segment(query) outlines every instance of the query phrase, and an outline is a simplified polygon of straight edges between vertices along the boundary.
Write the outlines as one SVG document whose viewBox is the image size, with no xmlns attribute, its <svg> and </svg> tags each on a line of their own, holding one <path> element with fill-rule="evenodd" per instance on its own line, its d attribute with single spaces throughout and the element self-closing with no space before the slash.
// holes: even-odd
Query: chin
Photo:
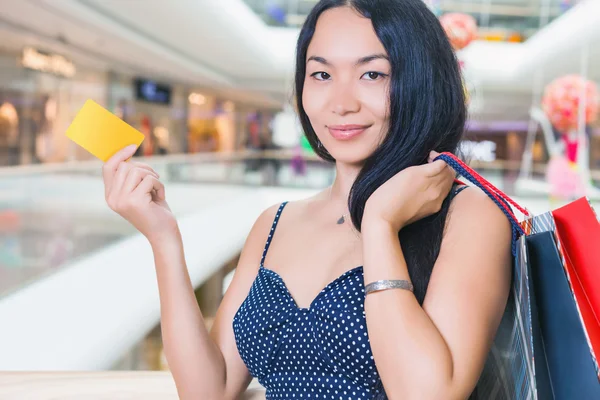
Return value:
<svg viewBox="0 0 600 400">
<path fill-rule="evenodd" d="M 352 165 L 360 165 L 364 164 L 365 160 L 372 154 L 372 151 L 368 151 L 364 146 L 360 147 L 358 146 L 332 146 L 332 149 L 327 149 L 332 156 L 336 161 L 336 163 L 340 163 Z"/>
</svg>

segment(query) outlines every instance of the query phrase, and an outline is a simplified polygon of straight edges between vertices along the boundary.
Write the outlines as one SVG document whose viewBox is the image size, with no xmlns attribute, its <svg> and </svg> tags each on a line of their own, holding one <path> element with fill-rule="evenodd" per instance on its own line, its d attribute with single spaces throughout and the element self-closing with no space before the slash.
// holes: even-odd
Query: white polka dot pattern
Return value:
<svg viewBox="0 0 600 400">
<path fill-rule="evenodd" d="M 233 329 L 238 350 L 249 371 L 267 389 L 266 399 L 312 398 L 317 399 L 372 399 L 379 391 L 376 387 L 379 380 L 368 338 L 364 308 L 364 283 L 362 266 L 346 272 L 325 287 L 312 302 L 308 308 L 299 308 L 290 294 L 284 281 L 276 272 L 264 267 L 264 261 L 285 202 L 279 207 L 264 250 L 258 274 L 247 297 L 238 310 L 233 320 Z"/>
</svg>

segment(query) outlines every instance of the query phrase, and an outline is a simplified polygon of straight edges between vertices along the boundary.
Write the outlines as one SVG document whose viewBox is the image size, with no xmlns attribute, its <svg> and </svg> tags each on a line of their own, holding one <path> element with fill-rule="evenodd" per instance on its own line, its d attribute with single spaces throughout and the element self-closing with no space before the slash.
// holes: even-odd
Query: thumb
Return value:
<svg viewBox="0 0 600 400">
<path fill-rule="evenodd" d="M 125 161 L 132 157 L 137 149 L 137 145 L 133 144 L 123 148 L 115 153 L 106 163 L 107 169 L 116 169 L 120 162 Z"/>
<path fill-rule="evenodd" d="M 435 151 L 431 151 L 428 158 L 428 162 L 430 163 L 434 161 L 434 159 L 440 155 L 441 154 Z"/>
<path fill-rule="evenodd" d="M 435 161 L 434 161 L 424 165 L 424 168 L 426 168 L 426 176 L 430 177 L 434 177 L 442 172 L 448 167 L 445 161 L 444 161 L 440 159 Z"/>
</svg>

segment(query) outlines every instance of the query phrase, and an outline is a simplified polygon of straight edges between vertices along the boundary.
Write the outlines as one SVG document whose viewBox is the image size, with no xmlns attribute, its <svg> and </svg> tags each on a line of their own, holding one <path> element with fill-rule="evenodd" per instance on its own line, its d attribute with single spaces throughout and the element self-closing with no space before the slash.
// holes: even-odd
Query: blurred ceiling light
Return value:
<svg viewBox="0 0 600 400">
<path fill-rule="evenodd" d="M 188 98 L 188 99 L 191 104 L 202 105 L 206 103 L 206 97 L 199 93 L 191 93 Z"/>
</svg>

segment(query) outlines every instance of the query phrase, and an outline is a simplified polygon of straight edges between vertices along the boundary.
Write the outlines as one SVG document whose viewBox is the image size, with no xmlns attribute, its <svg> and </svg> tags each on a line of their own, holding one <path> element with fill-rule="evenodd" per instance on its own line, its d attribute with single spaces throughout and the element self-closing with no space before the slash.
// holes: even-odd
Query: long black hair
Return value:
<svg viewBox="0 0 600 400">
<path fill-rule="evenodd" d="M 350 191 L 349 208 L 352 221 L 357 230 L 361 231 L 361 222 L 366 201 L 377 188 L 405 168 L 425 163 L 431 150 L 456 153 L 464 130 L 467 112 L 462 80 L 458 61 L 445 33 L 438 20 L 421 0 L 321 0 L 312 10 L 302 27 L 297 44 L 295 90 L 299 118 L 309 142 L 317 154 L 325 160 L 335 162 L 334 158 L 322 147 L 304 109 L 302 97 L 305 78 L 307 49 L 312 39 L 319 16 L 328 9 L 344 6 L 351 7 L 370 20 L 379 39 L 387 52 L 391 65 L 391 79 L 389 95 L 389 131 L 377 149 L 367 158 Z M 417 299 L 422 305 L 433 266 L 439 253 L 451 196 L 445 200 L 440 212 L 405 227 L 398 234 Z"/>
<path fill-rule="evenodd" d="M 322 147 L 304 109 L 302 99 L 306 70 L 307 50 L 314 34 L 318 18 L 326 10 L 337 7 L 349 6 L 371 21 L 376 34 L 387 52 L 391 65 L 391 80 L 389 94 L 389 130 L 379 147 L 367 158 L 350 191 L 349 208 L 353 224 L 360 232 L 365 203 L 377 188 L 405 168 L 426 163 L 431 150 L 456 153 L 464 131 L 467 114 L 466 100 L 458 61 L 445 33 L 438 20 L 421 0 L 320 0 L 307 17 L 299 36 L 296 53 L 295 93 L 300 121 L 312 149 L 324 160 L 335 162 L 335 158 Z M 435 261 L 439 253 L 452 193 L 445 200 L 439 212 L 403 228 L 399 233 L 399 238 L 417 300 L 422 305 Z M 379 398 L 386 399 L 383 392 Z M 384 388 L 379 381 L 379 389 Z"/>
</svg>

